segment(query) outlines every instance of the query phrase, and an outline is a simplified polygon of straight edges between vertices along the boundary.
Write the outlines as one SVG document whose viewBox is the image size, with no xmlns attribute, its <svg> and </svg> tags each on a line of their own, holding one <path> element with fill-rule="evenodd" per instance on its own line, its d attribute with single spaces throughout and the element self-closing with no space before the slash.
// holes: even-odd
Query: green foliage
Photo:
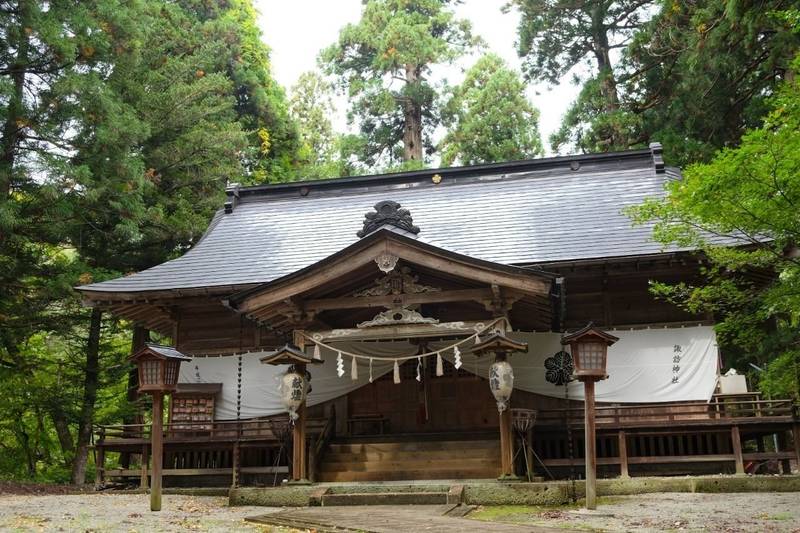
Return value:
<svg viewBox="0 0 800 533">
<path fill-rule="evenodd" d="M 321 52 L 320 62 L 327 73 L 336 77 L 341 88 L 345 90 L 352 103 L 348 118 L 358 124 L 362 138 L 360 142 L 345 142 L 345 160 L 353 158 L 372 168 L 391 166 L 399 161 L 424 160 L 423 150 L 430 155 L 433 149 L 431 136 L 440 119 L 437 92 L 429 79 L 430 66 L 452 62 L 480 42 L 472 35 L 469 22 L 455 18 L 451 0 L 366 0 L 359 23 L 346 25 L 341 31 L 338 42 Z"/>
<path fill-rule="evenodd" d="M 223 200 L 225 183 L 246 173 L 250 183 L 289 177 L 294 171 L 299 139 L 282 90 L 270 77 L 268 50 L 261 42 L 250 0 L 227 2 L 132 0 L 52 1 L 19 0 L 0 7 L 0 153 L 0 449 L 0 475 L 57 480 L 83 480 L 82 460 L 86 458 L 90 424 L 117 421 L 132 408 L 126 403 L 130 325 L 100 314 L 100 336 L 91 335 L 88 326 L 91 310 L 83 308 L 73 287 L 147 268 L 179 254 L 198 239 Z"/>
<path fill-rule="evenodd" d="M 648 19 L 653 0 L 621 0 L 617 1 L 597 0 L 512 0 L 508 5 L 519 9 L 521 16 L 518 31 L 518 52 L 524 59 L 523 69 L 528 79 L 556 83 L 565 75 L 573 73 L 576 83 L 585 83 L 577 102 L 570 108 L 559 131 L 551 140 L 554 150 L 574 148 L 585 152 L 608 151 L 625 148 L 640 142 L 635 131 L 631 131 L 631 120 L 627 115 L 620 93 L 620 78 L 625 70 L 614 64 L 613 52 L 625 47 Z"/>
<path fill-rule="evenodd" d="M 712 263 L 705 271 L 704 284 L 655 285 L 656 293 L 694 311 L 710 311 L 720 320 L 717 329 L 732 366 L 742 367 L 749 362 L 767 367 L 766 373 L 759 376 L 763 390 L 776 394 L 800 396 L 800 281 L 800 219 L 797 215 L 800 204 L 800 85 L 793 81 L 783 83 L 777 94 L 768 100 L 771 110 L 764 120 L 764 126 L 745 133 L 739 147 L 721 150 L 710 163 L 687 167 L 683 180 L 670 183 L 668 197 L 663 200 L 652 200 L 632 211 L 635 222 L 655 221 L 654 237 L 661 242 L 701 248 Z M 724 246 L 720 238 L 744 245 L 736 248 Z M 795 60 L 794 68 L 800 67 L 800 60 Z"/>
<path fill-rule="evenodd" d="M 800 45 L 800 37 L 792 31 L 791 12 L 784 11 L 787 2 L 779 1 L 753 2 L 722 0 L 703 2 L 679 2 L 670 0 L 661 2 L 660 10 L 624 51 L 624 62 L 630 67 L 624 77 L 625 91 L 629 102 L 627 108 L 642 119 L 641 135 L 644 140 L 659 140 L 664 146 L 666 159 L 676 165 L 709 160 L 719 148 L 736 145 L 746 129 L 759 126 L 767 111 L 766 102 L 787 70 Z"/>
<path fill-rule="evenodd" d="M 519 52 L 524 59 L 524 70 L 529 79 L 556 82 L 571 72 L 583 90 L 565 115 L 560 130 L 550 138 L 554 151 L 608 151 L 644 146 L 655 140 L 663 143 L 666 160 L 679 167 L 695 161 L 708 161 L 719 148 L 736 145 L 746 129 L 758 126 L 766 111 L 765 103 L 785 74 L 800 44 L 798 35 L 791 31 L 797 10 L 786 11 L 786 3 L 778 0 L 754 3 L 745 1 L 715 0 L 704 2 L 680 2 L 673 0 L 583 0 L 578 2 L 555 0 L 513 0 L 510 5 L 520 9 Z"/>
<path fill-rule="evenodd" d="M 508 67 L 501 58 L 493 54 L 483 56 L 467 73 L 464 82 L 453 91 L 444 111 L 444 123 L 452 124 L 440 147 L 443 165 L 450 165 L 455 161 L 466 165 L 528 158 L 544 154 L 538 129 L 538 113 L 525 96 L 525 86 L 515 71 Z"/>
<path fill-rule="evenodd" d="M 297 125 L 300 133 L 300 148 L 298 152 L 299 165 L 297 174 L 300 179 L 315 179 L 335 177 L 341 175 L 343 168 L 338 151 L 341 145 L 340 135 L 334 133 L 330 117 L 336 113 L 332 98 L 333 86 L 316 72 L 306 72 L 300 76 L 296 84 L 292 87 L 289 107 L 290 115 Z"/>
</svg>

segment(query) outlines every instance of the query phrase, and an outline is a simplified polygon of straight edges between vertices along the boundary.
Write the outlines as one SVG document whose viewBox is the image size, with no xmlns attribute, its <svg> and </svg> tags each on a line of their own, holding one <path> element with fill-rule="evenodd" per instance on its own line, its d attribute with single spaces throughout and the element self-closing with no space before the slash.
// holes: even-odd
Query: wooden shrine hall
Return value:
<svg viewBox="0 0 800 533">
<path fill-rule="evenodd" d="M 622 210 L 663 194 L 667 181 L 681 178 L 679 170 L 665 166 L 658 144 L 650 149 L 251 187 L 229 186 L 225 202 L 203 237 L 182 257 L 126 277 L 79 287 L 85 300 L 135 324 L 134 353 L 152 339 L 192 359 L 182 362 L 177 388 L 168 398 L 168 418 L 163 430 L 166 485 L 272 485 L 287 479 L 297 482 L 568 477 L 583 471 L 583 398 L 561 337 L 592 323 L 620 339 L 608 350 L 608 379 L 597 384 L 596 450 L 600 476 L 789 472 L 800 463 L 800 418 L 792 400 L 763 399 L 727 367 L 713 332 L 714 317 L 691 315 L 649 293 L 649 281 L 690 282 L 698 277 L 704 258 L 691 249 L 665 249 L 652 241 L 649 226 L 633 226 Z M 99 427 L 96 442 L 101 481 L 147 484 L 150 426 L 144 418 L 135 424 Z"/>
</svg>

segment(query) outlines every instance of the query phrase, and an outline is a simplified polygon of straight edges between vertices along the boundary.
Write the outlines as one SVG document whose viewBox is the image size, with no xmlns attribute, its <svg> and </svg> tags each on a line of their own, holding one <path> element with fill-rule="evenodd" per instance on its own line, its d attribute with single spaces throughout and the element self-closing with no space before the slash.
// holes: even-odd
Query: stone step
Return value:
<svg viewBox="0 0 800 533">
<path fill-rule="evenodd" d="M 370 492 L 362 493 L 334 494 L 326 494 L 321 497 L 322 506 L 370 505 L 438 505 L 447 504 L 447 492 L 382 492 L 378 493 Z"/>
<path fill-rule="evenodd" d="M 468 458 L 448 456 L 447 458 L 421 458 L 401 460 L 393 460 L 389 459 L 360 461 L 344 461 L 329 457 L 320 465 L 320 472 L 348 471 L 353 472 L 359 471 L 412 470 L 441 469 L 461 470 L 466 469 L 481 469 L 500 468 L 499 457 L 491 459 L 483 458 Z"/>
</svg>

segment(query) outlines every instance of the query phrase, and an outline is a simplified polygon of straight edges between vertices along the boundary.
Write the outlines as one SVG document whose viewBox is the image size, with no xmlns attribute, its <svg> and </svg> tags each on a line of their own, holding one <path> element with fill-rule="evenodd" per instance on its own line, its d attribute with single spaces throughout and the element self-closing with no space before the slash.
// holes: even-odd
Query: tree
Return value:
<svg viewBox="0 0 800 533">
<path fill-rule="evenodd" d="M 365 0 L 361 20 L 356 24 L 349 24 L 341 30 L 338 42 L 323 51 L 320 60 L 326 72 L 337 77 L 340 86 L 345 89 L 352 102 L 349 118 L 358 122 L 363 139 L 361 159 L 370 166 L 387 161 L 391 164 L 398 160 L 422 164 L 424 148 L 432 150 L 430 134 L 439 122 L 437 93 L 429 78 L 431 66 L 453 61 L 478 43 L 467 21 L 455 18 L 452 0 Z"/>
<path fill-rule="evenodd" d="M 297 124 L 300 136 L 300 147 L 298 153 L 299 164 L 297 174 L 300 179 L 339 177 L 342 170 L 337 151 L 340 146 L 340 137 L 334 133 L 331 117 L 336 114 L 332 96 L 333 86 L 315 72 L 307 72 L 302 74 L 290 92 L 289 110 L 291 118 Z"/>
<path fill-rule="evenodd" d="M 612 120 L 595 121 L 599 113 L 611 117 L 619 114 L 621 106 L 619 90 L 619 71 L 613 62 L 613 52 L 626 46 L 648 17 L 648 11 L 654 0 L 568 0 L 513 0 L 510 5 L 519 9 L 521 16 L 518 32 L 518 52 L 524 59 L 523 70 L 529 79 L 557 84 L 561 78 L 577 67 L 588 67 L 589 83 L 564 123 L 567 128 L 579 128 L 583 135 L 566 135 L 564 130 L 552 140 L 555 150 L 570 142 L 580 149 L 591 151 L 606 151 L 624 148 L 635 142 L 625 127 Z M 593 112 L 587 114 L 582 111 L 589 106 Z"/>
<path fill-rule="evenodd" d="M 800 204 L 800 83 L 793 79 L 783 83 L 777 94 L 768 100 L 771 109 L 762 126 L 745 133 L 739 147 L 723 149 L 709 163 L 692 165 L 686 169 L 683 180 L 670 182 L 666 199 L 649 201 L 631 212 L 637 223 L 655 222 L 654 237 L 662 243 L 696 247 L 704 251 L 710 262 L 702 284 L 653 285 L 657 294 L 694 312 L 712 312 L 719 320 L 716 328 L 731 364 L 741 367 L 750 362 L 767 369 L 759 386 L 768 393 L 800 397 L 800 222 L 797 211 Z M 719 236 L 742 245 L 734 248 L 719 245 Z M 799 58 L 793 68 L 800 67 Z"/>
<path fill-rule="evenodd" d="M 640 118 L 641 138 L 648 140 L 659 140 L 665 147 L 665 157 L 679 165 L 698 160 L 708 161 L 719 148 L 735 146 L 748 128 L 758 127 L 767 110 L 766 102 L 788 70 L 790 63 L 800 47 L 800 37 L 792 29 L 792 21 L 781 11 L 787 3 L 780 1 L 750 2 L 716 0 L 707 2 L 666 2 L 626 49 L 624 60 L 628 67 L 624 82 L 631 112 Z"/>
<path fill-rule="evenodd" d="M 534 157 L 544 154 L 538 129 L 538 113 L 525 96 L 525 86 L 515 71 L 509 68 L 498 55 L 489 54 L 484 56 L 467 72 L 464 82 L 453 90 L 444 112 L 445 123 L 452 124 L 440 147 L 443 165 L 451 165 L 455 160 L 468 165 Z"/>
<path fill-rule="evenodd" d="M 212 2 L 193 0 L 179 1 L 188 15 L 194 15 L 203 26 L 203 37 L 215 41 L 221 45 L 217 49 L 210 71 L 224 74 L 233 84 L 237 120 L 247 134 L 248 145 L 242 152 L 242 164 L 245 172 L 244 181 L 249 184 L 286 181 L 293 178 L 296 169 L 299 138 L 296 124 L 290 119 L 285 91 L 272 77 L 268 46 L 264 43 L 257 22 L 257 16 L 251 0 L 230 0 L 223 2 Z"/>
</svg>

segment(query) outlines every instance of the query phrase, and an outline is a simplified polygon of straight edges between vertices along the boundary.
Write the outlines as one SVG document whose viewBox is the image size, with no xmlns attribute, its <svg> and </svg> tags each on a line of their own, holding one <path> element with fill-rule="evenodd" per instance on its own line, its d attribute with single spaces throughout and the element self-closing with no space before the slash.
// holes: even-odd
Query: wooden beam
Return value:
<svg viewBox="0 0 800 533">
<path fill-rule="evenodd" d="M 308 300 L 304 302 L 303 306 L 305 310 L 317 312 L 329 310 L 366 308 L 390 308 L 396 305 L 405 306 L 417 304 L 475 301 L 480 302 L 493 297 L 490 289 L 468 289 L 397 295 L 329 298 Z"/>
</svg>

